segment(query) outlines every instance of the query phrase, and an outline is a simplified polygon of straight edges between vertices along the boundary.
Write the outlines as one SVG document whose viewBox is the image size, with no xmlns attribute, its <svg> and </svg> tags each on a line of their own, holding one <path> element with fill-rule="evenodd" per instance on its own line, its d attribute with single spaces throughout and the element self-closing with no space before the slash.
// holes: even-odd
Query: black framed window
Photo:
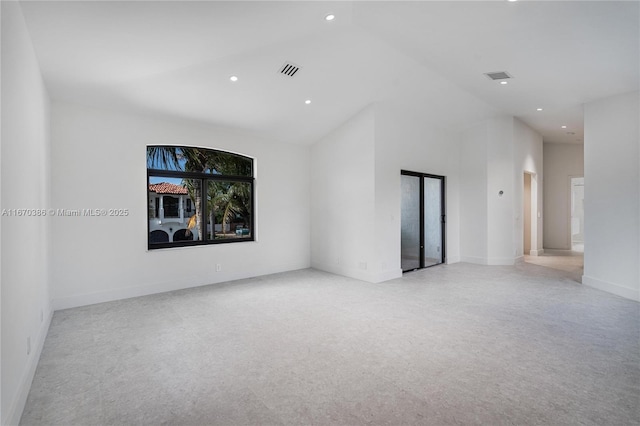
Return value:
<svg viewBox="0 0 640 426">
<path fill-rule="evenodd" d="M 253 162 L 251 158 L 227 152 L 203 148 L 176 146 L 147 146 L 148 243 L 149 249 L 250 241 L 254 241 L 254 191 Z"/>
</svg>

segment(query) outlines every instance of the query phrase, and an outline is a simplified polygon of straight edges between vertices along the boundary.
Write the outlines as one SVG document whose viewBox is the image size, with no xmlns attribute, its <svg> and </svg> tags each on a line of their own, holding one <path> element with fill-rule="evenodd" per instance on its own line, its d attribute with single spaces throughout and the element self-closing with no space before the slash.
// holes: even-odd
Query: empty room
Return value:
<svg viewBox="0 0 640 426">
<path fill-rule="evenodd" d="M 1 315 L 1 425 L 405 425 L 627 425 L 640 424 L 640 1 L 27 1 L 1 1 L 0 289 Z"/>
</svg>

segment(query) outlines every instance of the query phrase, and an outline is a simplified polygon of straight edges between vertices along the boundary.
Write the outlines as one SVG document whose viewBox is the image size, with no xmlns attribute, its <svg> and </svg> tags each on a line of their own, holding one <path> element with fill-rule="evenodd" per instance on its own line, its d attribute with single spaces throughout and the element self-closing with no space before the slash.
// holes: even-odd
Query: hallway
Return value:
<svg viewBox="0 0 640 426">
<path fill-rule="evenodd" d="M 531 264 L 542 266 L 548 268 L 569 272 L 570 278 L 576 282 L 581 283 L 584 269 L 584 253 L 580 251 L 561 250 L 545 249 L 544 255 L 536 256 L 524 255 L 524 262 Z"/>
</svg>

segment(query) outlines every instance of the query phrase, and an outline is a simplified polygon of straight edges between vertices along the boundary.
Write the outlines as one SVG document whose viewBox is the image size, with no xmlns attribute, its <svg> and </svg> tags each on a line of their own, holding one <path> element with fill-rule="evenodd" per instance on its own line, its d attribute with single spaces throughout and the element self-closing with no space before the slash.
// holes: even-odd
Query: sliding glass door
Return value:
<svg viewBox="0 0 640 426">
<path fill-rule="evenodd" d="M 445 206 L 444 202 L 445 186 L 445 178 L 441 176 L 405 171 L 401 171 L 402 194 L 401 199 L 401 267 L 404 272 L 445 263 Z"/>
<path fill-rule="evenodd" d="M 403 271 L 413 270 L 421 267 L 421 236 L 422 234 L 420 226 L 421 220 L 420 177 L 402 174 L 402 183 L 401 228 L 401 266 Z"/>
</svg>

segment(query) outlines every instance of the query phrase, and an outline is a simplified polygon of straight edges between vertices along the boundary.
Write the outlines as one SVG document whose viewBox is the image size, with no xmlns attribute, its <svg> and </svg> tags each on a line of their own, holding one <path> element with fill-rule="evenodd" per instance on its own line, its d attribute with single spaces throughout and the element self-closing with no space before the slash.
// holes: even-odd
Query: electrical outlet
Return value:
<svg viewBox="0 0 640 426">
<path fill-rule="evenodd" d="M 30 355 L 31 349 L 31 339 L 29 336 L 27 339 L 27 355 Z"/>
<path fill-rule="evenodd" d="M 216 264 L 216 272 L 220 272 L 221 270 L 221 264 Z"/>
</svg>

